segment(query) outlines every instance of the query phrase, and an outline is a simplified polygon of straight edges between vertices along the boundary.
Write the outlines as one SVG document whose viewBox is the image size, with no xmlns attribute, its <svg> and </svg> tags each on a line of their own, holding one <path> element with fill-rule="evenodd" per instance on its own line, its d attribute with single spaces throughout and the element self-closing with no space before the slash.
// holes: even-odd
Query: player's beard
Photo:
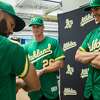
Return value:
<svg viewBox="0 0 100 100">
<path fill-rule="evenodd" d="M 4 18 L 0 20 L 0 35 L 7 37 L 10 36 L 8 35 L 13 33 L 9 33 L 7 32 L 8 28 L 6 18 L 5 20 Z"/>
</svg>

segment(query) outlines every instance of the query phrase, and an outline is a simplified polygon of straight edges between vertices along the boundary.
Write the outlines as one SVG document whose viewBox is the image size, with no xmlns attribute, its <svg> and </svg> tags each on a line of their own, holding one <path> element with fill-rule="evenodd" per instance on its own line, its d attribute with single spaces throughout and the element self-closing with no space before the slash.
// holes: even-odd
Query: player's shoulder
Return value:
<svg viewBox="0 0 100 100">
<path fill-rule="evenodd" d="M 20 43 L 16 41 L 9 39 L 8 38 L 10 48 L 12 49 L 10 50 L 15 52 L 16 50 L 16 52 L 21 51 L 19 52 L 24 52 L 24 49 Z"/>
<path fill-rule="evenodd" d="M 97 27 L 90 32 L 91 33 L 93 34 L 94 32 L 94 34 L 100 32 L 100 26 L 98 27 Z"/>
<path fill-rule="evenodd" d="M 100 26 L 98 27 L 93 31 L 100 32 Z"/>
<path fill-rule="evenodd" d="M 0 36 L 1 40 L 0 42 L 2 42 L 3 45 L 5 45 L 7 48 L 8 46 L 10 47 L 14 45 L 15 46 L 15 45 L 21 45 L 17 41 L 12 40 L 10 38 L 7 38 L 3 36 Z M 2 41 L 3 41 L 3 42 Z"/>
<path fill-rule="evenodd" d="M 18 42 L 14 40 L 9 39 L 10 42 L 15 45 L 20 45 L 20 46 L 22 45 Z"/>
<path fill-rule="evenodd" d="M 21 47 L 21 44 L 18 42 L 14 40 L 8 39 L 9 43 L 10 46 L 15 47 Z"/>
</svg>

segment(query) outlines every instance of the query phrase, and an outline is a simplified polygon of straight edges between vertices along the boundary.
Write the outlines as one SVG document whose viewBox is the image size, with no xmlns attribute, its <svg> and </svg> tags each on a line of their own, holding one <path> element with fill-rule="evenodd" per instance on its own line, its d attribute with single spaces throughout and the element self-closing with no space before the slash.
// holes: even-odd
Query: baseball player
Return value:
<svg viewBox="0 0 100 100">
<path fill-rule="evenodd" d="M 58 91 L 58 86 L 57 81 L 58 83 L 57 76 L 58 70 L 63 67 L 64 56 L 65 58 L 63 51 L 59 45 L 56 39 L 51 38 L 47 36 L 44 36 L 43 31 L 44 33 L 44 22 L 42 17 L 36 17 L 32 18 L 29 26 L 32 27 L 33 35 L 36 38 L 34 39 L 30 42 L 24 46 L 25 49 L 28 54 L 29 59 L 32 64 L 34 63 L 34 65 L 37 71 L 37 73 L 40 79 L 41 86 L 41 90 L 36 92 L 30 92 L 29 95 L 31 99 L 32 100 L 59 100 Z"/>
<path fill-rule="evenodd" d="M 77 51 L 75 56 L 76 60 L 77 60 L 84 64 L 88 64 L 89 66 L 88 78 L 87 79 L 84 91 L 84 94 L 85 100 L 100 100 L 100 0 L 90 0 L 89 5 L 89 6 L 84 10 L 89 11 L 93 14 L 95 21 L 96 24 L 98 24 L 98 27 L 89 33 L 86 37 L 81 46 Z"/>
<path fill-rule="evenodd" d="M 7 38 L 8 36 L 14 32 L 17 32 L 23 29 L 25 25 L 25 23 L 20 17 L 16 16 L 16 14 L 13 8 L 10 4 L 0 1 L 0 100 L 16 100 L 16 76 L 18 76 L 24 80 L 21 85 L 19 81 L 18 82 L 21 86 L 24 82 L 26 84 L 23 86 L 27 87 L 27 90 L 39 90 L 40 87 L 39 80 L 36 74 L 34 67 L 31 64 L 29 68 L 29 62 L 26 54 L 23 48 L 19 44 L 15 43 Z"/>
</svg>

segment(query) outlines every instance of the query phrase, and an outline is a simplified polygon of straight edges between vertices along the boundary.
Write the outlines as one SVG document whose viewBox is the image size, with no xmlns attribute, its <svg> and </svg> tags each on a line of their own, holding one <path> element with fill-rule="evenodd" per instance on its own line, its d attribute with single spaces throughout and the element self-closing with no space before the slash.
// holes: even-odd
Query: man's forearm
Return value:
<svg viewBox="0 0 100 100">
<path fill-rule="evenodd" d="M 47 67 L 43 68 L 44 73 L 52 72 L 57 71 L 64 66 L 64 61 L 63 60 L 61 61 L 56 61 Z"/>
<path fill-rule="evenodd" d="M 84 64 L 87 64 L 91 62 L 98 54 L 93 52 L 87 52 L 79 51 L 79 49 L 76 53 L 75 58 L 76 60 Z"/>
<path fill-rule="evenodd" d="M 93 66 L 94 67 L 100 69 L 100 55 L 96 56 L 98 57 L 94 57 L 96 58 L 92 60 L 91 63 Z"/>
</svg>

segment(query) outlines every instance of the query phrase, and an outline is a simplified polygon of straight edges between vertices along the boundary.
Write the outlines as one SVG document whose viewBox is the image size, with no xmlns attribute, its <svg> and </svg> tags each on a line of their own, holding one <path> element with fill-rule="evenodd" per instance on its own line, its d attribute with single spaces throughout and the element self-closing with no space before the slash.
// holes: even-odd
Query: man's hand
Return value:
<svg viewBox="0 0 100 100">
<path fill-rule="evenodd" d="M 98 56 L 98 52 L 89 52 L 77 50 L 75 57 L 75 61 L 76 60 L 84 64 L 87 64 L 92 63 L 90 62 Z"/>
<path fill-rule="evenodd" d="M 16 94 L 19 90 L 19 89 L 23 88 L 25 85 L 25 84 L 24 80 L 20 78 L 16 78 Z"/>
<path fill-rule="evenodd" d="M 39 77 L 44 74 L 44 69 L 40 69 L 42 70 L 36 70 L 37 74 L 38 78 Z"/>
<path fill-rule="evenodd" d="M 98 56 L 94 59 L 91 61 L 91 65 L 94 65 L 92 66 L 98 69 L 100 69 L 100 53 L 98 53 Z"/>
</svg>

